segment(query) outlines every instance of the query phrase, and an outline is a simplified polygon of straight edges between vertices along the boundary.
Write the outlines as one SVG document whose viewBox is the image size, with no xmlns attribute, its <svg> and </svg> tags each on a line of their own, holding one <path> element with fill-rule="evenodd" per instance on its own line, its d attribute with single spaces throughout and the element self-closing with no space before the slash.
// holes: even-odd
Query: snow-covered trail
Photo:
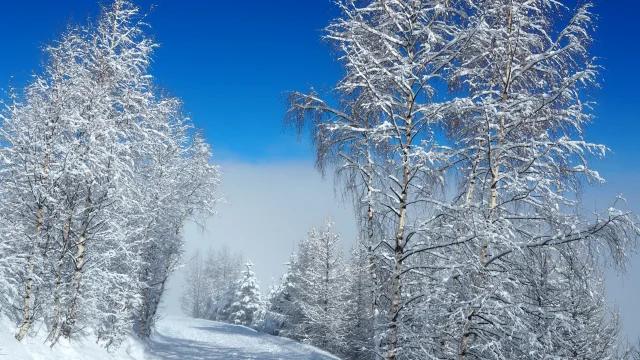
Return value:
<svg viewBox="0 0 640 360">
<path fill-rule="evenodd" d="M 145 359 L 197 360 L 210 359 L 240 359 L 283 360 L 320 360 L 337 358 L 327 353 L 310 346 L 304 345 L 291 340 L 260 333 L 244 327 L 204 320 L 169 316 L 159 322 L 144 354 Z"/>
</svg>

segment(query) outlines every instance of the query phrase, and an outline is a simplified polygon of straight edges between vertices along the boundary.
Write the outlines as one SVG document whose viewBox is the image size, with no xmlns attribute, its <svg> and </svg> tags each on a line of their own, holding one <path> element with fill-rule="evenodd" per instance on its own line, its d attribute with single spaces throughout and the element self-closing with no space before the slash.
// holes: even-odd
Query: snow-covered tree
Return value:
<svg viewBox="0 0 640 360">
<path fill-rule="evenodd" d="M 395 359 L 402 336 L 403 319 L 409 319 L 401 314 L 409 309 L 405 302 L 413 303 L 411 299 L 404 296 L 403 286 L 410 243 L 411 238 L 416 239 L 416 227 L 428 200 L 437 197 L 441 178 L 437 163 L 443 159 L 435 138 L 435 129 L 448 107 L 447 103 L 435 102 L 439 80 L 469 36 L 464 25 L 466 16 L 453 7 L 457 2 L 435 0 L 427 1 L 366 1 L 368 2 L 338 1 L 342 15 L 326 28 L 325 38 L 336 44 L 346 74 L 333 90 L 341 106 L 333 108 L 314 91 L 308 94 L 292 93 L 287 120 L 301 128 L 306 121 L 311 123 L 319 161 L 323 162 L 337 152 L 359 182 L 346 184 L 356 187 L 354 197 L 361 197 L 368 206 L 363 206 L 361 232 L 371 243 L 371 251 L 376 250 L 372 276 L 381 268 L 387 271 L 385 278 L 378 281 L 380 288 L 385 287 L 392 293 L 387 296 L 373 296 L 377 307 L 385 307 L 383 323 L 389 321 L 384 329 L 388 358 Z M 378 233 L 370 233 L 378 223 Z M 388 299 L 378 305 L 377 300 Z"/>
<path fill-rule="evenodd" d="M 16 258 L 13 264 L 14 286 L 22 283 L 23 290 L 12 289 L 14 297 L 18 292 L 22 298 L 21 304 L 14 303 L 15 298 L 8 299 L 10 306 L 21 309 L 21 319 L 20 328 L 16 337 L 20 340 L 25 336 L 33 320 L 39 316 L 35 311 L 45 301 L 40 295 L 44 282 L 48 256 L 61 257 L 50 253 L 57 237 L 52 233 L 59 209 L 58 201 L 61 197 L 59 184 L 68 172 L 61 160 L 71 153 L 64 138 L 65 129 L 69 124 L 71 110 L 83 99 L 79 96 L 80 81 L 65 76 L 70 75 L 82 79 L 85 73 L 81 66 L 69 63 L 68 57 L 80 53 L 77 34 L 71 32 L 60 41 L 60 46 L 46 48 L 47 59 L 44 65 L 44 71 L 25 89 L 24 94 L 18 94 L 13 89 L 11 93 L 11 103 L 7 105 L 2 117 L 2 175 L 2 215 L 6 225 L 2 241 L 5 246 L 12 246 L 11 251 Z"/>
<path fill-rule="evenodd" d="M 376 295 L 370 290 L 376 286 L 373 282 L 375 279 L 371 277 L 369 249 L 360 239 L 351 252 L 351 256 L 349 260 L 346 275 L 347 282 L 346 286 L 345 309 L 346 348 L 344 352 L 347 358 L 352 359 L 375 359 L 375 345 L 374 338 L 375 334 L 374 327 L 374 323 L 375 319 L 374 312 L 377 311 L 374 300 L 371 298 Z"/>
<path fill-rule="evenodd" d="M 242 269 L 247 260 L 241 252 L 232 253 L 227 246 L 224 246 L 216 250 L 209 250 L 205 265 L 205 270 L 206 276 L 209 282 L 209 294 L 204 305 L 205 309 L 204 317 L 214 320 L 224 320 L 218 316 L 219 309 L 230 305 L 229 298 L 235 291 L 236 282 L 242 277 Z M 225 322 L 228 318 L 228 313 L 224 318 Z"/>
<path fill-rule="evenodd" d="M 148 336 L 149 330 L 155 321 L 162 294 L 169 276 L 179 267 L 184 241 L 182 230 L 184 223 L 190 220 L 200 221 L 205 217 L 213 214 L 213 206 L 216 201 L 214 191 L 220 181 L 217 167 L 210 164 L 211 151 L 200 134 L 190 135 L 190 126 L 167 126 L 169 139 L 178 138 L 176 142 L 162 145 L 152 153 L 165 155 L 164 157 L 140 159 L 146 165 L 150 165 L 148 172 L 140 179 L 141 183 L 152 183 L 157 186 L 146 188 L 149 207 L 141 215 L 141 239 L 137 255 L 143 265 L 140 270 L 140 291 L 144 300 L 139 319 L 139 328 L 141 336 Z M 172 133 L 174 127 L 180 132 Z"/>
<path fill-rule="evenodd" d="M 524 317 L 529 325 L 528 330 L 530 341 L 536 343 L 540 354 L 562 358 L 609 359 L 616 358 L 619 325 L 617 315 L 609 311 L 604 296 L 602 274 L 595 273 L 601 269 L 591 263 L 591 259 L 578 249 L 567 249 L 560 254 L 553 255 L 542 249 L 528 249 L 527 256 L 522 259 L 522 273 L 518 275 L 528 280 L 526 290 L 522 292 L 520 300 L 521 306 L 526 309 Z"/>
<path fill-rule="evenodd" d="M 260 331 L 275 335 L 296 339 L 298 335 L 297 330 L 297 325 L 302 323 L 303 316 L 299 307 L 295 300 L 298 295 L 299 283 L 297 279 L 297 274 L 296 255 L 293 253 L 287 266 L 287 270 L 278 284 L 274 284 L 271 288 L 265 303 L 265 312 L 260 322 L 256 324 L 256 328 Z"/>
<path fill-rule="evenodd" d="M 466 319 L 461 325 L 458 345 L 451 344 L 450 353 L 465 358 L 514 358 L 547 351 L 538 349 L 535 340 L 529 341 L 530 323 L 518 298 L 529 281 L 515 276 L 516 266 L 535 254 L 528 249 L 540 249 L 559 268 L 569 252 L 583 252 L 594 259 L 589 264 L 599 263 L 604 256 L 617 265 L 624 265 L 627 251 L 634 246 L 639 233 L 634 218 L 625 210 L 616 208 L 621 202 L 590 218 L 584 216 L 579 199 L 582 181 L 598 183 L 605 181 L 589 165 L 590 158 L 604 156 L 606 147 L 585 141 L 584 126 L 593 118 L 589 113 L 590 104 L 583 99 L 585 90 L 597 85 L 597 67 L 587 51 L 591 42 L 592 17 L 590 4 L 578 7 L 573 13 L 556 1 L 480 1 L 471 18 L 475 31 L 470 42 L 461 52 L 457 67 L 448 81 L 469 96 L 453 100 L 455 112 L 447 117 L 446 128 L 451 139 L 454 159 L 450 162 L 460 171 L 461 185 L 453 203 L 435 211 L 443 214 L 437 222 L 430 222 L 428 235 L 438 243 L 459 242 L 455 260 L 464 271 L 456 278 L 460 283 L 457 299 L 461 302 L 455 316 Z M 573 272 L 564 291 L 582 288 L 597 292 L 598 271 Z M 588 322 L 597 323 L 606 311 L 597 295 L 590 305 L 601 308 L 592 312 Z M 588 342 L 585 331 L 563 333 L 563 341 Z M 568 316 L 562 326 L 573 327 Z M 552 280 L 559 287 L 562 278 Z"/>
<path fill-rule="evenodd" d="M 148 70 L 155 45 L 146 34 L 138 8 L 124 0 L 115 0 L 111 5 L 105 6 L 97 22 L 85 27 L 69 27 L 59 40 L 46 47 L 43 68 L 22 93 L 13 90 L 2 114 L 0 157 L 1 166 L 1 220 L 8 230 L 1 234 L 0 251 L 13 253 L 5 261 L 11 268 L 1 269 L 9 288 L 2 291 L 2 310 L 15 317 L 18 324 L 17 340 L 24 339 L 35 321 L 44 321 L 52 344 L 61 336 L 86 333 L 83 329 L 92 329 L 99 342 L 107 346 L 117 343 L 137 324 L 141 335 L 146 336 L 153 323 L 167 279 L 179 263 L 183 242 L 180 229 L 186 220 L 212 214 L 219 177 L 217 167 L 210 164 L 210 148 L 182 113 L 180 100 L 162 95 L 154 85 Z"/>
<path fill-rule="evenodd" d="M 263 305 L 261 299 L 261 295 L 258 281 L 254 273 L 251 269 L 253 265 L 249 260 L 246 264 L 246 270 L 243 271 L 243 277 L 238 282 L 234 296 L 234 300 L 231 305 L 229 311 L 229 322 L 240 325 L 248 326 L 252 324 L 254 319 L 254 315 L 261 309 Z"/>
<path fill-rule="evenodd" d="M 625 360 L 640 360 L 640 340 L 633 346 L 629 346 L 620 357 L 621 358 Z"/>
<path fill-rule="evenodd" d="M 357 314 L 362 314 L 362 309 L 348 308 L 366 303 L 370 310 L 371 303 L 368 298 L 364 298 L 357 304 L 351 301 L 349 288 L 351 281 L 356 282 L 354 274 L 348 274 L 349 269 L 340 248 L 340 235 L 332 230 L 333 220 L 326 219 L 325 227 L 319 229 L 315 228 L 310 229 L 306 237 L 300 241 L 297 252 L 292 254 L 288 267 L 279 284 L 273 286 L 265 304 L 264 314 L 255 325 L 258 330 L 308 343 L 338 354 L 351 355 L 348 348 L 355 341 L 348 339 L 360 324 L 352 325 L 347 322 L 356 320 Z M 361 269 L 368 274 L 368 268 Z M 366 274 L 364 282 L 370 278 Z M 369 291 L 365 297 L 371 296 Z"/>
<path fill-rule="evenodd" d="M 193 258 L 188 261 L 185 272 L 185 279 L 183 285 L 183 294 L 180 299 L 182 310 L 188 315 L 195 318 L 199 318 L 203 317 L 208 298 L 210 291 L 209 281 L 208 281 L 204 263 L 199 252 Z"/>
<path fill-rule="evenodd" d="M 229 322 L 231 305 L 235 302 L 235 296 L 237 289 L 237 280 L 227 288 L 210 308 L 208 318 L 217 321 L 225 322 Z"/>
<path fill-rule="evenodd" d="M 301 322 L 297 327 L 299 336 L 302 341 L 324 349 L 338 353 L 343 351 L 346 339 L 345 324 L 345 306 L 346 264 L 339 245 L 340 235 L 332 230 L 333 220 L 326 220 L 325 227 L 320 229 L 312 228 L 300 244 L 297 257 L 296 296 L 294 300 L 302 315 Z"/>
<path fill-rule="evenodd" d="M 533 319 L 521 301 L 533 283 L 518 264 L 529 264 L 535 269 L 532 249 L 539 249 L 555 262 L 551 268 L 568 268 L 562 254 L 577 253 L 576 262 L 595 267 L 610 260 L 617 266 L 624 266 L 627 252 L 634 247 L 640 233 L 636 218 L 625 209 L 622 198 L 604 212 L 585 216 L 580 204 L 581 183 L 604 181 L 588 164 L 590 158 L 604 155 L 606 147 L 585 142 L 584 127 L 592 118 L 584 91 L 597 86 L 597 66 L 588 54 L 592 28 L 591 4 L 585 4 L 572 11 L 556 0 L 482 0 L 452 1 L 373 0 L 337 2 L 343 14 L 327 28 L 325 37 L 336 45 L 346 73 L 333 90 L 333 99 L 323 100 L 317 92 L 291 94 L 286 121 L 301 130 L 309 123 L 321 171 L 327 163 L 338 165 L 339 175 L 346 173 L 341 184 L 364 206 L 357 207 L 363 236 L 371 245 L 371 275 L 379 295 L 371 298 L 382 314 L 373 327 L 385 331 L 381 346 L 373 351 L 388 358 L 519 358 L 544 353 L 544 346 L 532 337 Z M 600 295 L 596 268 L 566 279 L 567 270 L 552 276 L 550 281 L 562 290 L 597 294 L 583 299 L 583 319 L 574 323 L 561 315 L 565 329 L 589 322 L 609 338 L 616 332 L 602 318 L 607 311 Z M 562 340 L 577 344 L 591 341 L 586 331 L 564 331 Z M 610 347 L 614 343 L 606 339 L 592 349 Z M 565 304 L 556 303 L 548 312 L 560 311 Z"/>
</svg>

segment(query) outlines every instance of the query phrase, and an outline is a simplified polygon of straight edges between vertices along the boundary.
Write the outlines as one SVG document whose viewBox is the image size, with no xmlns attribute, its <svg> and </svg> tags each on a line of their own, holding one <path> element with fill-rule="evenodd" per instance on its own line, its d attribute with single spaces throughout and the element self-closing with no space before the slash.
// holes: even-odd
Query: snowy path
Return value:
<svg viewBox="0 0 640 360">
<path fill-rule="evenodd" d="M 177 317 L 167 317 L 158 323 L 154 334 L 145 353 L 145 358 L 180 360 L 227 359 L 296 360 L 313 360 L 338 359 L 329 354 L 309 346 L 301 344 L 291 340 L 272 336 L 254 331 L 244 327 L 210 321 Z"/>
</svg>

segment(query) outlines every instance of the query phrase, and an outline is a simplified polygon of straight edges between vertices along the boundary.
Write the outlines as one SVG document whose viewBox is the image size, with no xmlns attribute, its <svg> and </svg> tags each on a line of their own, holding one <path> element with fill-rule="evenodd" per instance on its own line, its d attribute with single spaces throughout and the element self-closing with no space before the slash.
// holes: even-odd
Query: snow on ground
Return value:
<svg viewBox="0 0 640 360">
<path fill-rule="evenodd" d="M 14 337 L 16 330 L 15 323 L 3 317 L 0 317 L 0 360 L 115 360 L 145 360 L 147 359 L 131 357 L 130 353 L 143 354 L 147 345 L 132 337 L 126 340 L 121 347 L 110 353 L 90 338 L 84 339 L 72 338 L 72 342 L 61 338 L 53 349 L 45 341 L 48 331 L 40 324 L 35 324 L 34 331 L 19 343 Z"/>
<path fill-rule="evenodd" d="M 289 339 L 271 336 L 245 327 L 203 320 L 177 317 L 167 317 L 159 322 L 149 345 L 147 353 L 161 359 L 199 360 L 204 359 L 250 359 L 273 360 L 320 360 L 337 358 L 327 353 L 307 345 L 301 344 Z"/>
<path fill-rule="evenodd" d="M 28 338 L 19 343 L 13 337 L 13 330 L 5 320 L 0 332 L 0 360 L 153 360 L 191 360 L 230 359 L 247 360 L 251 359 L 270 360 L 328 360 L 337 358 L 316 348 L 287 339 L 260 333 L 245 327 L 204 320 L 171 316 L 160 320 L 150 340 L 146 344 L 133 339 L 128 340 L 116 351 L 111 354 L 91 341 L 68 341 L 62 340 L 51 350 L 38 335 Z"/>
</svg>

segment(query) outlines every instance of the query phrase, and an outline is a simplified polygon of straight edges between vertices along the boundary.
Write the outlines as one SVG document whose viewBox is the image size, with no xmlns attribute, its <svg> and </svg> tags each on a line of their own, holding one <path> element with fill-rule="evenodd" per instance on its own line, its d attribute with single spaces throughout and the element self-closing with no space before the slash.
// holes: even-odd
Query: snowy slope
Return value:
<svg viewBox="0 0 640 360">
<path fill-rule="evenodd" d="M 83 340 L 78 338 L 74 338 L 70 342 L 62 337 L 52 350 L 46 341 L 45 341 L 48 333 L 45 327 L 40 323 L 34 323 L 32 332 L 20 342 L 15 339 L 16 329 L 16 323 L 0 315 L 0 360 L 110 360 L 119 359 L 126 360 L 137 359 L 130 356 L 127 352 L 130 352 L 142 354 L 146 348 L 145 344 L 132 337 L 124 342 L 120 348 L 110 353 L 105 349 L 95 343 L 95 340 L 89 339 Z"/>
<path fill-rule="evenodd" d="M 18 342 L 13 338 L 13 329 L 8 328 L 6 320 L 0 330 L 0 360 L 151 360 L 172 359 L 179 360 L 231 359 L 290 360 L 328 360 L 337 358 L 320 350 L 288 339 L 271 336 L 244 327 L 204 320 L 176 317 L 167 317 L 159 322 L 151 340 L 145 343 L 132 339 L 125 342 L 118 350 L 111 354 L 91 341 L 75 341 L 69 342 L 62 340 L 52 349 L 37 335 Z"/>
</svg>

